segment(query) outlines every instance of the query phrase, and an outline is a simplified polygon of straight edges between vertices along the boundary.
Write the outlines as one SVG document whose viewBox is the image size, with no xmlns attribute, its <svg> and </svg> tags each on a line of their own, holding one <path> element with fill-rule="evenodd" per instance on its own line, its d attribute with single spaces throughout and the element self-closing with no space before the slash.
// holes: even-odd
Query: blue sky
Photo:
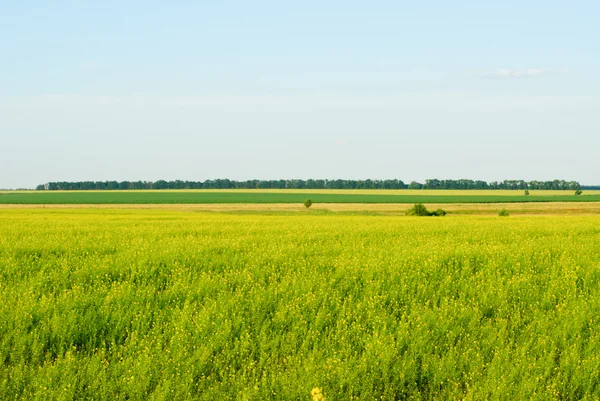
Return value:
<svg viewBox="0 0 600 401">
<path fill-rule="evenodd" d="M 571 179 L 586 183 L 600 183 L 600 163 L 596 157 L 600 143 L 600 29 L 597 25 L 600 3 L 592 1 L 419 2 L 397 1 L 296 1 L 212 1 L 0 2 L 0 188 L 31 187 L 47 181 L 72 180 L 242 179 L 309 178 L 399 178 L 406 181 L 430 178 L 517 179 Z"/>
</svg>

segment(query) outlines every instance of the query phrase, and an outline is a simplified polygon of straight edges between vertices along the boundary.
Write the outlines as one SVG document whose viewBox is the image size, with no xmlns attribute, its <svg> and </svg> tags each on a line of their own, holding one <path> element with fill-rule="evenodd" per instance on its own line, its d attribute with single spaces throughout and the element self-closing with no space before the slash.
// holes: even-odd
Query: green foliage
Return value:
<svg viewBox="0 0 600 401">
<path fill-rule="evenodd" d="M 402 180 L 395 179 L 375 180 L 357 180 L 339 179 L 333 180 L 317 179 L 299 180 L 301 179 L 259 180 L 255 179 L 251 180 L 241 181 L 226 179 L 215 179 L 203 181 L 185 181 L 181 180 L 167 181 L 166 180 L 129 182 L 103 181 L 57 182 L 51 182 L 47 185 L 49 190 L 107 190 L 152 189 L 156 190 L 175 189 L 403 189 L 407 187 Z M 44 189 L 44 185 L 40 185 L 41 189 Z"/>
<path fill-rule="evenodd" d="M 442 209 L 438 209 L 432 212 L 429 211 L 426 207 L 426 206 L 420 203 L 416 203 L 412 208 L 407 211 L 406 215 L 413 216 L 445 216 L 446 212 Z"/>
<path fill-rule="evenodd" d="M 373 216 L 330 216 L 320 219 L 308 214 L 291 218 L 150 210 L 4 210 L 0 215 L 0 400 L 242 400 L 308 400 L 312 389 L 319 388 L 326 400 L 469 399 L 599 399 L 598 381 L 600 272 L 598 238 L 599 216 L 502 219 L 478 216 L 447 219 L 415 219 Z"/>
<path fill-rule="evenodd" d="M 526 189 L 547 190 L 574 190 L 580 187 L 579 183 L 575 181 L 556 180 L 550 181 L 531 181 L 527 182 L 523 180 L 505 180 L 500 182 L 496 181 L 490 182 L 469 180 L 469 179 L 446 180 L 434 179 L 427 179 L 423 185 L 417 183 L 423 189 L 438 189 L 461 190 L 483 190 L 487 189 L 494 190 L 500 189 L 507 190 L 522 190 Z M 408 188 L 416 187 L 411 183 Z"/>
<path fill-rule="evenodd" d="M 313 203 L 311 199 L 307 198 L 308 199 L 305 199 L 303 203 L 306 208 L 310 208 Z"/>
<path fill-rule="evenodd" d="M 525 197 L 526 196 L 529 196 L 530 194 L 528 189 L 527 188 L 524 192 Z"/>
<path fill-rule="evenodd" d="M 216 179 L 203 181 L 187 181 L 177 180 L 171 181 L 159 180 L 154 182 L 150 181 L 121 182 L 111 181 L 52 182 L 48 183 L 48 190 L 107 190 L 174 189 L 303 189 L 433 189 L 462 190 L 483 190 L 487 189 L 520 190 L 526 189 L 547 190 L 574 190 L 582 187 L 578 182 L 561 180 L 543 181 L 505 180 L 501 182 L 494 181 L 489 183 L 481 180 L 459 179 L 452 180 L 428 179 L 423 183 L 413 181 L 406 186 L 402 180 L 397 179 L 375 180 L 356 180 L 340 179 L 330 180 L 320 179 L 256 180 L 237 181 L 228 179 Z M 45 188 L 42 184 L 39 188 Z"/>
<path fill-rule="evenodd" d="M 430 212 L 427 210 L 426 206 L 421 203 L 416 203 L 412 208 L 408 210 L 406 214 L 410 216 L 429 216 Z"/>
<path fill-rule="evenodd" d="M 509 216 L 509 212 L 504 208 L 502 209 L 498 212 L 498 216 L 505 217 Z"/>
<path fill-rule="evenodd" d="M 575 195 L 578 196 L 582 194 L 582 190 L 580 189 L 578 189 L 575 191 Z"/>
</svg>

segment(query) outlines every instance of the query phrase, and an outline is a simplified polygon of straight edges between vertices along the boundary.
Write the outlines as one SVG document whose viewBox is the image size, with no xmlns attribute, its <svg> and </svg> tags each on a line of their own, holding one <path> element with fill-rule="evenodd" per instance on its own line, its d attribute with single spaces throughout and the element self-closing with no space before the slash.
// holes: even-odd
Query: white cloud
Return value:
<svg viewBox="0 0 600 401">
<path fill-rule="evenodd" d="M 564 70 L 548 68 L 530 68 L 528 69 L 499 69 L 497 70 L 473 74 L 478 78 L 501 79 L 512 79 L 525 78 L 536 77 L 546 75 L 551 73 L 560 72 L 564 72 Z"/>
</svg>

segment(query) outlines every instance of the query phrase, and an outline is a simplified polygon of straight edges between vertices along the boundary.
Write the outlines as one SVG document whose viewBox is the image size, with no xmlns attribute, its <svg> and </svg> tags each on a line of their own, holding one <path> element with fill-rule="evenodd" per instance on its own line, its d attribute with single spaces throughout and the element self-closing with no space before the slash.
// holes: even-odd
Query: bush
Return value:
<svg viewBox="0 0 600 401">
<path fill-rule="evenodd" d="M 310 208 L 312 204 L 313 203 L 311 199 L 305 199 L 303 203 L 306 208 Z"/>
<path fill-rule="evenodd" d="M 582 190 L 581 189 L 577 189 L 575 192 L 576 197 L 577 196 L 582 194 Z"/>
<path fill-rule="evenodd" d="M 524 193 L 526 195 L 524 196 L 529 196 L 529 191 L 527 188 Z"/>
<path fill-rule="evenodd" d="M 412 216 L 445 216 L 446 212 L 442 209 L 437 209 L 436 211 L 432 212 L 428 211 L 425 205 L 424 205 L 420 203 L 416 203 L 412 208 L 408 210 L 406 214 Z"/>
<path fill-rule="evenodd" d="M 425 206 L 421 203 L 416 203 L 412 208 L 408 210 L 407 215 L 416 216 L 430 216 L 429 212 Z"/>
<path fill-rule="evenodd" d="M 498 216 L 504 217 L 508 217 L 509 216 L 509 212 L 505 209 L 504 208 L 498 212 Z"/>
</svg>

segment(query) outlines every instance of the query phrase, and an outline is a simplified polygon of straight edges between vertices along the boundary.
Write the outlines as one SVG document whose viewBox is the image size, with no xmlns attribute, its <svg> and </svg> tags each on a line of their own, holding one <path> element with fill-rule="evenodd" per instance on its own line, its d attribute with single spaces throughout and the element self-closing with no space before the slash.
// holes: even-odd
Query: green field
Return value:
<svg viewBox="0 0 600 401">
<path fill-rule="evenodd" d="M 55 400 L 311 400 L 310 391 L 319 387 L 326 400 L 471 399 L 599 399 L 600 389 L 600 216 L 507 217 L 449 216 L 441 218 L 291 214 L 285 216 L 148 210 L 51 210 L 41 209 L 0 209 L 0 400 Z"/>
<path fill-rule="evenodd" d="M 506 203 L 529 202 L 600 202 L 600 193 L 575 196 L 572 191 L 561 194 L 541 192 L 526 197 L 522 191 L 513 191 L 496 194 L 492 191 L 481 191 L 473 193 L 466 191 L 446 191 L 419 193 L 419 191 L 389 191 L 379 194 L 374 190 L 363 194 L 355 190 L 349 193 L 321 191 L 294 192 L 278 191 L 258 191 L 78 191 L 8 192 L 0 193 L 0 204 L 193 204 L 244 203 L 300 203 L 308 197 L 316 203 L 461 203 Z"/>
</svg>

